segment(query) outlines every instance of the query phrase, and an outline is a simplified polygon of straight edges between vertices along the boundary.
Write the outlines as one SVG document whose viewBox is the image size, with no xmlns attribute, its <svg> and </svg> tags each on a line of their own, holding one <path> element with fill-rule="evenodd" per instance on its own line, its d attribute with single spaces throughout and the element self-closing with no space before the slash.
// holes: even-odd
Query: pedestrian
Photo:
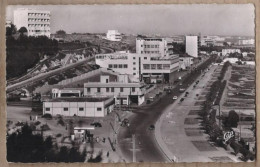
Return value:
<svg viewBox="0 0 260 167">
<path fill-rule="evenodd" d="M 107 157 L 109 157 L 109 150 L 107 153 Z"/>
</svg>

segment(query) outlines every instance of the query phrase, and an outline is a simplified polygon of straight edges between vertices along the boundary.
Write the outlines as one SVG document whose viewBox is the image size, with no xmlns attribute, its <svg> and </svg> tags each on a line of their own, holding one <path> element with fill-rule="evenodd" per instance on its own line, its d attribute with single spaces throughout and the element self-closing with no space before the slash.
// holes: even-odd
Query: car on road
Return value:
<svg viewBox="0 0 260 167">
<path fill-rule="evenodd" d="M 180 92 L 184 92 L 186 90 L 184 88 L 180 88 L 179 91 Z"/>
<path fill-rule="evenodd" d="M 94 123 L 89 124 L 95 127 L 102 127 L 101 123 L 97 122 L 92 122 Z"/>
<path fill-rule="evenodd" d="M 179 98 L 177 96 L 173 96 L 173 100 L 177 100 Z"/>
<path fill-rule="evenodd" d="M 121 123 L 121 126 L 125 127 L 125 126 L 129 127 L 130 125 L 129 121 L 126 117 Z"/>
<path fill-rule="evenodd" d="M 155 126 L 154 125 L 150 125 L 149 128 L 149 130 L 154 130 L 155 128 Z"/>
</svg>

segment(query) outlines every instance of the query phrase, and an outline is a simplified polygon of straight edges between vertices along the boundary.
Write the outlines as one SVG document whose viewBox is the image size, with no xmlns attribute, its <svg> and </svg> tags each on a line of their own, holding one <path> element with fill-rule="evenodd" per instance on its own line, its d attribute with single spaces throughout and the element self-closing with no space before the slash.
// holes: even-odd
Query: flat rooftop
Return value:
<svg viewBox="0 0 260 167">
<path fill-rule="evenodd" d="M 62 97 L 62 98 L 46 99 L 45 103 L 46 102 L 100 102 L 105 101 L 111 98 L 107 97 L 97 98 L 81 97 Z"/>
</svg>

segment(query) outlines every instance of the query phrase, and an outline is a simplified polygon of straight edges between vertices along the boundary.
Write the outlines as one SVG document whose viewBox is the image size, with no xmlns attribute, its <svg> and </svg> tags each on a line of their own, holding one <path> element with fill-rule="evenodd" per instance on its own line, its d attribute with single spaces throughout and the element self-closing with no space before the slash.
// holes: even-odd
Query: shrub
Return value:
<svg viewBox="0 0 260 167">
<path fill-rule="evenodd" d="M 41 124 L 41 123 L 42 122 L 38 121 L 33 124 L 36 126 L 37 126 Z"/>
<path fill-rule="evenodd" d="M 59 133 L 59 134 L 56 135 L 56 137 L 61 137 L 63 135 Z"/>
<path fill-rule="evenodd" d="M 43 115 L 42 118 L 51 119 L 52 119 L 52 115 L 48 113 L 47 113 Z"/>
<path fill-rule="evenodd" d="M 42 131 L 45 131 L 50 130 L 49 126 L 46 124 L 45 124 L 40 127 Z"/>
<path fill-rule="evenodd" d="M 64 123 L 63 119 L 59 119 L 57 122 L 58 126 L 60 123 L 61 126 L 65 126 L 65 121 Z"/>
</svg>

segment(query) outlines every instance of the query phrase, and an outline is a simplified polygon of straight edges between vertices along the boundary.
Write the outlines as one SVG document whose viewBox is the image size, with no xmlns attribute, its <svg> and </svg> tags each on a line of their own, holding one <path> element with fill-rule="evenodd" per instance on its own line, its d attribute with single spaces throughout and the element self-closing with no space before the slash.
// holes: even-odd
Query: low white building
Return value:
<svg viewBox="0 0 260 167">
<path fill-rule="evenodd" d="M 106 35 L 106 39 L 112 41 L 121 41 L 122 40 L 122 36 L 121 35 L 118 31 L 119 30 L 108 30 L 107 34 Z"/>
<path fill-rule="evenodd" d="M 55 98 L 47 100 L 43 102 L 43 114 L 50 114 L 54 116 L 56 115 L 71 116 L 78 115 L 76 116 L 91 117 L 103 117 L 113 110 L 114 104 L 114 99 L 112 98 L 96 98 L 76 97 L 64 97 L 62 98 Z"/>
<path fill-rule="evenodd" d="M 239 49 L 222 49 L 222 56 L 225 56 L 230 54 L 231 53 L 237 53 L 235 52 L 240 53 L 241 53 L 241 50 Z"/>
<path fill-rule="evenodd" d="M 144 100 L 145 89 L 145 85 L 144 83 L 136 82 L 131 82 L 128 76 L 129 75 L 118 75 L 118 77 L 116 81 L 111 82 L 110 80 L 110 76 L 106 75 L 101 75 L 100 78 L 100 82 L 88 82 L 84 84 L 84 96 L 87 97 L 113 97 L 115 100 L 115 104 L 126 105 L 128 105 L 132 103 L 135 103 L 139 105 L 143 103 L 145 99 Z"/>
</svg>

